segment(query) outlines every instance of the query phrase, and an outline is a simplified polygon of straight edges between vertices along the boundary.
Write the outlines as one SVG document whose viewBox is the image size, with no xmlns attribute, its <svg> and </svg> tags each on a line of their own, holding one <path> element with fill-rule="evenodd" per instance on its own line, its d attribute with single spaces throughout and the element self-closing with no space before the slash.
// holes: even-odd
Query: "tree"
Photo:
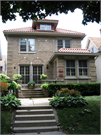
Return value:
<svg viewBox="0 0 101 135">
<path fill-rule="evenodd" d="M 87 22 L 92 22 L 96 21 L 98 24 L 100 21 L 100 1 L 98 0 L 96 1 L 1 1 L 1 6 L 2 22 L 4 22 L 4 23 L 8 20 L 16 20 L 16 16 L 15 13 L 19 13 L 19 14 L 22 18 L 25 23 L 28 19 L 34 19 L 36 20 L 40 18 L 40 19 L 44 18 L 49 15 L 55 14 L 58 15 L 58 13 L 63 13 L 67 14 L 68 12 L 69 11 L 74 12 L 75 9 L 78 8 L 82 10 L 83 12 L 83 19 L 82 23 L 85 25 L 87 25 Z"/>
</svg>

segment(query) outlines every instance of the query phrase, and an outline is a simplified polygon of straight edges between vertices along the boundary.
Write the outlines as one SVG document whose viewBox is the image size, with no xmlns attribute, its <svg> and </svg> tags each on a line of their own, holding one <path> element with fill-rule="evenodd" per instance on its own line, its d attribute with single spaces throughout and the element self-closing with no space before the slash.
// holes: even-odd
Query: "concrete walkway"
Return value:
<svg viewBox="0 0 101 135">
<path fill-rule="evenodd" d="M 29 106 L 42 105 L 49 105 L 49 100 L 52 98 L 25 98 L 27 99 L 23 98 L 25 99 L 21 98 L 17 98 L 21 101 L 21 106 Z"/>
<path fill-rule="evenodd" d="M 27 99 L 22 98 L 18 98 L 21 102 L 21 106 L 32 106 L 45 105 L 49 105 L 49 100 L 50 102 L 51 98 L 25 98 Z M 57 131 L 52 131 L 54 132 L 47 132 L 33 133 L 13 133 L 13 135 L 39 135 L 37 134 L 44 135 L 67 135 L 65 133 Z"/>
</svg>

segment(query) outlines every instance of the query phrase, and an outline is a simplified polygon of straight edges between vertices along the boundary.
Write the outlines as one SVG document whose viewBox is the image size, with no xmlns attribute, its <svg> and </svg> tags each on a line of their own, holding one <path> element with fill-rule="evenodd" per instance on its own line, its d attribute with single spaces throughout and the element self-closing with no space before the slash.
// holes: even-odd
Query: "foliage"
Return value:
<svg viewBox="0 0 101 135">
<path fill-rule="evenodd" d="M 21 85 L 16 83 L 14 80 L 12 83 L 11 82 L 8 88 L 10 91 L 10 89 L 13 90 L 13 93 L 15 96 L 16 92 L 16 88 L 17 90 L 20 86 L 21 88 Z"/>
<path fill-rule="evenodd" d="M 41 79 L 47 78 L 47 75 L 42 74 L 40 78 Z"/>
<path fill-rule="evenodd" d="M 69 107 L 65 108 L 63 108 L 59 109 L 61 108 L 56 109 L 59 120 L 59 122 L 61 125 L 62 130 L 65 131 L 66 134 L 100 134 L 100 106 L 101 96 L 86 96 L 85 99 L 87 100 L 88 104 L 88 105 L 81 107 L 73 108 L 75 107 L 67 108 Z"/>
<path fill-rule="evenodd" d="M 81 94 L 83 96 L 100 95 L 100 83 L 72 83 L 68 84 L 70 83 L 65 84 L 61 83 L 61 84 L 50 83 L 52 84 L 48 84 L 48 89 L 49 95 L 51 98 L 54 94 L 55 96 L 56 91 L 61 89 L 62 88 L 67 88 L 68 86 L 68 89 L 73 89 L 78 90 Z"/>
<path fill-rule="evenodd" d="M 13 112 L 13 110 L 4 110 L 2 111 L 1 112 L 1 134 L 6 134 L 4 135 L 8 134 L 12 134 L 12 131 L 10 127 L 11 127 L 11 120 Z"/>
<path fill-rule="evenodd" d="M 23 77 L 19 74 L 14 74 L 13 77 L 14 80 L 19 80 L 17 79 L 21 78 Z"/>
<path fill-rule="evenodd" d="M 3 82 L 0 82 L 0 85 L 2 96 L 7 94 L 8 92 L 8 84 Z"/>
<path fill-rule="evenodd" d="M 28 84 L 28 86 L 35 86 L 35 82 L 33 81 L 29 81 Z"/>
<path fill-rule="evenodd" d="M 3 74 L 0 74 L 0 82 L 2 82 L 7 83 L 7 79 L 11 79 L 9 77 Z"/>
<path fill-rule="evenodd" d="M 56 95 L 54 96 L 65 97 L 70 95 L 75 97 L 80 96 L 81 96 L 80 92 L 76 90 L 72 89 L 70 90 L 67 88 L 61 88 L 60 90 L 56 90 L 58 91 L 54 94 Z"/>
<path fill-rule="evenodd" d="M 10 93 L 9 94 L 5 95 L 7 96 L 1 97 L 1 101 L 0 101 L 2 109 L 10 109 L 12 107 L 16 108 L 16 107 L 21 105 L 20 99 L 19 101 L 15 96 Z"/>
<path fill-rule="evenodd" d="M 44 84 L 41 85 L 42 90 L 43 88 L 47 89 L 48 88 L 48 84 L 46 83 Z"/>
<path fill-rule="evenodd" d="M 80 107 L 88 104 L 87 103 L 83 98 L 84 97 L 75 97 L 70 96 L 66 97 L 54 97 L 54 98 L 50 100 L 49 104 L 53 106 L 54 107 Z"/>
<path fill-rule="evenodd" d="M 28 20 L 28 19 L 32 19 L 37 20 L 39 17 L 40 19 L 44 18 L 49 15 L 50 17 L 53 13 L 54 14 L 58 15 L 58 13 L 63 13 L 67 14 L 68 12 L 69 11 L 74 12 L 75 9 L 78 8 L 82 10 L 83 12 L 83 20 L 82 22 L 84 25 L 88 23 L 86 22 L 92 22 L 96 21 L 98 24 L 100 21 L 100 1 L 96 0 L 98 1 L 74 1 L 76 2 L 68 1 L 1 1 L 1 5 L 2 21 L 5 22 L 9 19 L 10 20 L 16 20 L 16 16 L 15 13 L 18 13 L 22 18 L 24 22 Z M 7 13 L 5 12 L 6 10 L 7 12 Z"/>
</svg>

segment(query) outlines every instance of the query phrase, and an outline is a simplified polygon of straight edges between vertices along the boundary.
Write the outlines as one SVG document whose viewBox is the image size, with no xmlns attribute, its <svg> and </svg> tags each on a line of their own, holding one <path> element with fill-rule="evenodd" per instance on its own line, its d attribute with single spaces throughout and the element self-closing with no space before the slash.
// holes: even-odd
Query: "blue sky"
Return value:
<svg viewBox="0 0 101 135">
<path fill-rule="evenodd" d="M 83 49 L 85 45 L 88 37 L 100 37 L 100 33 L 99 29 L 101 29 L 101 25 L 95 22 L 93 23 L 88 23 L 88 25 L 84 26 L 82 23 L 83 17 L 82 10 L 78 9 L 76 9 L 74 13 L 69 12 L 67 15 L 62 13 L 63 14 L 55 15 L 54 15 L 46 17 L 48 19 L 55 19 L 59 20 L 58 26 L 56 27 L 70 30 L 72 30 L 85 33 L 86 35 L 87 36 L 83 39 L 82 43 Z M 27 22 L 23 22 L 23 20 L 18 15 L 17 13 L 17 20 L 15 21 L 7 21 L 6 23 L 2 23 L 1 18 L 0 16 L 0 37 L 2 49 L 2 53 L 5 54 L 7 54 L 7 42 L 4 36 L 2 31 L 6 29 L 18 28 L 25 27 L 30 27 L 32 24 L 32 20 L 28 20 Z"/>
</svg>

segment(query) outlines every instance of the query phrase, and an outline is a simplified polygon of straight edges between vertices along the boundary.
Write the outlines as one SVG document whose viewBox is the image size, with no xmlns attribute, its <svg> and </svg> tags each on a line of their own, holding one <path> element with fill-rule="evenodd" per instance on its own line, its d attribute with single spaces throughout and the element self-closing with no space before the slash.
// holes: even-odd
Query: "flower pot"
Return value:
<svg viewBox="0 0 101 135">
<path fill-rule="evenodd" d="M 34 89 L 34 86 L 28 86 L 29 89 Z"/>
</svg>

